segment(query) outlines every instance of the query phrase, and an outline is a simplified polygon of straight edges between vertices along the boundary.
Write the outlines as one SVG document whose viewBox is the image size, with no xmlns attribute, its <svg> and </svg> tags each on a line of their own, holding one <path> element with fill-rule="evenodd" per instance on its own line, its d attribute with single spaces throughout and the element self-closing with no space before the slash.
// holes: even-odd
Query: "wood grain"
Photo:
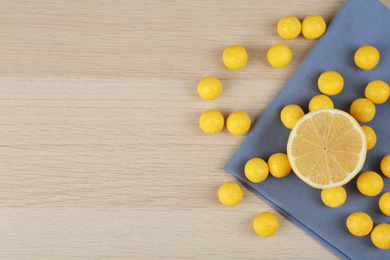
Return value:
<svg viewBox="0 0 390 260">
<path fill-rule="evenodd" d="M 294 2 L 285 0 L 269 1 L 111 1 L 107 0 L 91 1 L 0 1 L 0 179 L 0 255 L 5 259 L 191 259 L 311 259 L 314 255 L 319 259 L 336 259 L 335 255 L 251 192 L 244 189 L 244 200 L 237 207 L 227 208 L 219 203 L 216 193 L 221 183 L 235 179 L 222 168 L 244 137 L 230 135 L 226 129 L 216 135 L 205 135 L 198 127 L 198 117 L 206 109 L 219 109 L 225 116 L 236 110 L 246 111 L 254 121 L 259 117 L 316 41 L 299 38 L 287 42 L 276 35 L 277 20 L 286 15 L 294 15 L 301 19 L 310 14 L 320 14 L 329 23 L 342 5 L 342 1 L 299 0 Z M 273 211 L 282 223 L 277 234 L 267 239 L 257 236 L 251 228 L 253 217 L 264 211 Z M 223 66 L 221 56 L 224 48 L 232 44 L 240 44 L 247 48 L 250 60 L 244 70 L 230 71 Z M 276 71 L 268 65 L 265 56 L 267 49 L 275 43 L 287 43 L 293 51 L 293 60 L 288 67 Z M 220 78 L 224 87 L 221 97 L 211 102 L 202 100 L 195 91 L 198 81 L 209 74 Z"/>
</svg>

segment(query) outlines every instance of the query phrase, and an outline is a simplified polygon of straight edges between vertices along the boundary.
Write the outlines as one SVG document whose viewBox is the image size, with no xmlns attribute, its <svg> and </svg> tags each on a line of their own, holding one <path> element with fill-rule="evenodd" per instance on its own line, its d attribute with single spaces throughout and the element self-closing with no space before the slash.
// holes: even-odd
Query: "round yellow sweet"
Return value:
<svg viewBox="0 0 390 260">
<path fill-rule="evenodd" d="M 246 163 L 245 168 L 245 175 L 247 179 L 254 183 L 259 183 L 263 181 L 267 178 L 269 173 L 269 169 L 267 164 L 263 159 L 259 158 L 252 158 Z"/>
<path fill-rule="evenodd" d="M 366 136 L 367 142 L 367 150 L 368 150 L 372 149 L 375 145 L 377 141 L 377 138 L 375 132 L 371 127 L 367 126 L 362 126 L 362 128 Z"/>
<path fill-rule="evenodd" d="M 291 166 L 287 156 L 285 153 L 278 153 L 271 155 L 268 160 L 268 165 L 270 173 L 275 177 L 281 178 L 287 176 L 291 171 Z"/>
<path fill-rule="evenodd" d="M 380 167 L 382 172 L 385 176 L 390 178 L 390 154 L 389 154 L 385 156 L 381 161 Z"/>
<path fill-rule="evenodd" d="M 378 63 L 380 59 L 380 53 L 375 47 L 367 45 L 359 48 L 356 52 L 354 58 L 355 64 L 360 68 L 366 70 L 370 70 L 374 68 Z"/>
<path fill-rule="evenodd" d="M 375 105 L 369 100 L 365 98 L 359 98 L 352 103 L 350 109 L 350 113 L 357 121 L 365 123 L 373 119 L 375 115 L 376 111 Z"/>
<path fill-rule="evenodd" d="M 377 80 L 370 82 L 367 86 L 365 90 L 365 97 L 375 104 L 381 104 L 385 103 L 388 99 L 390 95 L 390 89 L 389 85 L 385 82 L 381 80 Z"/>
<path fill-rule="evenodd" d="M 385 250 L 390 249 L 390 224 L 384 223 L 377 225 L 372 231 L 371 235 L 371 239 L 373 243 L 377 248 Z"/>
<path fill-rule="evenodd" d="M 342 88 L 343 90 L 344 82 L 343 78 L 338 72 L 334 71 L 326 71 L 321 74 L 318 80 L 318 85 L 319 89 L 323 94 L 331 96 L 336 95 L 341 92 Z"/>
<path fill-rule="evenodd" d="M 380 209 L 385 215 L 390 216 L 390 192 L 385 192 L 381 197 L 379 201 L 379 205 Z"/>
<path fill-rule="evenodd" d="M 198 87 L 198 93 L 203 99 L 208 100 L 213 100 L 217 98 L 218 98 L 222 91 L 222 84 L 217 78 L 209 76 L 204 78 L 199 82 Z"/>
<path fill-rule="evenodd" d="M 320 37 L 325 33 L 326 29 L 326 24 L 324 20 L 321 16 L 315 15 L 310 15 L 303 20 L 302 25 L 302 33 L 306 39 L 315 39 Z"/>
<path fill-rule="evenodd" d="M 261 236 L 264 237 L 270 237 L 274 235 L 277 231 L 279 227 L 279 222 L 277 218 L 273 213 L 269 212 L 263 212 L 256 217 L 253 222 L 253 227 L 256 233 Z"/>
<path fill-rule="evenodd" d="M 339 186 L 339 187 L 327 189 L 323 189 L 321 192 L 321 198 L 324 204 L 330 207 L 335 208 L 342 206 L 345 202 L 347 198 L 347 194 L 345 190 L 342 186 Z"/>
<path fill-rule="evenodd" d="M 226 124 L 229 131 L 231 133 L 235 135 L 241 135 L 246 133 L 250 128 L 251 124 L 251 120 L 248 114 L 244 112 L 240 111 L 237 111 L 230 114 L 227 119 L 227 123 Z"/>
<path fill-rule="evenodd" d="M 357 187 L 360 192 L 364 195 L 369 196 L 376 196 L 382 192 L 384 184 L 382 177 L 377 173 L 372 171 L 366 171 L 366 172 L 361 173 L 357 180 Z"/>
<path fill-rule="evenodd" d="M 318 109 L 322 109 L 327 108 L 333 109 L 334 107 L 334 105 L 332 101 L 328 96 L 322 95 L 317 95 L 310 100 L 309 105 L 308 107 L 310 112 L 314 111 Z"/>
<path fill-rule="evenodd" d="M 270 48 L 267 54 L 267 58 L 269 62 L 273 67 L 278 68 L 282 68 L 288 65 L 290 62 L 292 58 L 292 53 L 288 46 L 284 44 L 276 44 Z"/>
<path fill-rule="evenodd" d="M 293 39 L 297 37 L 301 32 L 301 23 L 296 17 L 292 16 L 287 16 L 282 18 L 281 18 L 278 23 L 277 28 L 278 33 L 282 38 L 287 39 Z"/>
<path fill-rule="evenodd" d="M 230 70 L 235 70 L 243 68 L 246 64 L 248 59 L 248 56 L 246 51 L 242 46 L 238 45 L 233 45 L 228 47 L 224 50 L 223 57 L 223 61 L 227 68 L 232 69 Z"/>
<path fill-rule="evenodd" d="M 363 212 L 357 212 L 350 214 L 350 215 L 347 219 L 346 223 L 347 227 L 351 234 L 355 235 L 360 237 L 368 235 L 371 231 L 373 227 L 373 222 L 370 216 L 367 214 Z"/>
<path fill-rule="evenodd" d="M 220 202 L 226 206 L 234 206 L 240 203 L 243 197 L 243 193 L 242 190 L 238 184 L 234 182 L 227 182 L 223 184 L 222 184 L 219 189 L 218 191 L 218 195 Z"/>
<path fill-rule="evenodd" d="M 297 105 L 293 104 L 285 106 L 283 109 L 282 109 L 280 117 L 281 117 L 281 120 L 285 127 L 292 129 L 293 127 L 299 119 L 303 116 L 304 116 L 304 111 Z"/>
<path fill-rule="evenodd" d="M 210 134 L 214 134 L 219 132 L 223 129 L 224 123 L 224 118 L 220 112 L 216 110 L 212 109 L 205 111 L 201 116 L 199 120 L 199 124 L 201 129 L 206 133 Z"/>
</svg>

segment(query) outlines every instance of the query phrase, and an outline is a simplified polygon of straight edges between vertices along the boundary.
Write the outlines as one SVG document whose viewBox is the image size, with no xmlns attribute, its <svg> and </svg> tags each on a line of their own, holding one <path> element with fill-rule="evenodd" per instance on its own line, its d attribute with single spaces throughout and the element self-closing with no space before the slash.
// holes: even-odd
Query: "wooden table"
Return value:
<svg viewBox="0 0 390 260">
<path fill-rule="evenodd" d="M 243 188 L 244 199 L 237 207 L 224 207 L 217 199 L 217 189 L 223 182 L 235 180 L 222 167 L 245 137 L 230 135 L 226 129 L 215 135 L 206 135 L 198 127 L 199 114 L 208 109 L 219 109 L 225 116 L 236 110 L 246 111 L 255 122 L 316 42 L 300 37 L 290 41 L 281 39 L 276 33 L 276 24 L 281 17 L 292 14 L 300 19 L 312 14 L 322 15 L 329 24 L 344 1 L 336 0 L 291 1 L 287 0 L 215 1 L 109 1 L 44 1 L 1 1 L 0 23 L 0 255 L 5 259 L 191 259 L 313 259 L 336 259 L 335 255 L 249 190 Z M 232 71 L 224 67 L 221 57 L 224 47 L 238 43 L 247 49 L 249 60 L 244 70 Z M 279 231 L 272 238 L 261 238 L 252 229 L 253 218 L 265 210 L 275 213 L 280 221 Z M 266 51 L 275 43 L 289 44 L 294 58 L 288 67 L 274 70 L 266 61 Z M 204 101 L 197 95 L 197 83 L 208 74 L 221 79 L 224 88 L 221 96 L 214 101 Z M 390 0 L 384 0 L 385 5 L 390 6 Z"/>
</svg>

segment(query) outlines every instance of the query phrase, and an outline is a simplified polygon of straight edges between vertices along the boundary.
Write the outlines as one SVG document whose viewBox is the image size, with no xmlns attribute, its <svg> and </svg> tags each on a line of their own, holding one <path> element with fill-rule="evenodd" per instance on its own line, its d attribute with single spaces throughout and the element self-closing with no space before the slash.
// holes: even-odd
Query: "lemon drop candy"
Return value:
<svg viewBox="0 0 390 260">
<path fill-rule="evenodd" d="M 385 103 L 388 99 L 390 95 L 390 89 L 389 85 L 385 82 L 381 80 L 377 80 L 370 82 L 367 86 L 365 90 L 365 97 L 375 104 L 381 104 Z"/>
<path fill-rule="evenodd" d="M 277 231 L 279 227 L 279 222 L 277 218 L 273 213 L 269 212 L 263 212 L 256 217 L 253 222 L 253 227 L 256 233 L 261 236 L 264 237 L 270 237 L 274 235 Z"/>
<path fill-rule="evenodd" d="M 360 237 L 368 235 L 371 231 L 373 227 L 373 222 L 370 216 L 367 214 L 363 212 L 355 212 L 351 214 L 350 214 L 346 222 L 347 227 L 350 233 L 356 236 Z"/>
<path fill-rule="evenodd" d="M 252 158 L 246 163 L 244 171 L 246 176 L 248 180 L 254 183 L 259 183 L 263 181 L 267 178 L 269 173 L 269 169 L 267 164 L 263 159 L 259 158 Z"/>
<path fill-rule="evenodd" d="M 369 196 L 371 197 L 376 196 L 382 192 L 384 184 L 382 177 L 377 173 L 372 171 L 366 171 L 359 175 L 358 179 L 357 180 L 357 187 L 360 192 L 364 195 Z"/>
<path fill-rule="evenodd" d="M 286 154 L 282 153 L 275 153 L 269 157 L 268 162 L 269 171 L 274 177 L 281 178 L 286 176 L 291 172 L 291 168 L 290 163 Z"/>
<path fill-rule="evenodd" d="M 248 56 L 246 51 L 242 46 L 238 45 L 233 45 L 226 48 L 223 53 L 223 61 L 226 67 L 232 70 L 235 70 L 243 68 L 246 64 L 248 59 Z"/>
<path fill-rule="evenodd" d="M 294 104 L 290 104 L 290 105 L 285 106 L 282 110 L 280 115 L 282 123 L 284 124 L 284 126 L 290 129 L 292 129 L 296 123 L 300 118 L 304 116 L 304 111 L 299 106 Z"/>
<path fill-rule="evenodd" d="M 355 64 L 360 68 L 364 70 L 370 70 L 374 68 L 378 63 L 380 59 L 380 54 L 378 50 L 374 47 L 372 46 L 367 45 L 360 47 L 355 53 L 354 58 Z"/>
<path fill-rule="evenodd" d="M 224 118 L 220 112 L 216 110 L 212 109 L 205 111 L 201 116 L 199 120 L 199 124 L 201 129 L 206 133 L 210 134 L 214 134 L 219 132 L 223 129 L 224 123 Z"/>
<path fill-rule="evenodd" d="M 210 76 L 204 78 L 199 82 L 198 87 L 198 93 L 203 99 L 208 100 L 213 100 L 219 97 L 222 91 L 222 84 L 217 78 Z"/>
<path fill-rule="evenodd" d="M 390 216 L 390 192 L 385 192 L 381 197 L 379 201 L 379 207 L 383 214 Z"/>
<path fill-rule="evenodd" d="M 321 16 L 317 15 L 310 15 L 303 20 L 302 25 L 302 33 L 305 38 L 310 39 L 315 39 L 320 37 L 325 33 L 326 29 L 326 24 L 324 20 Z"/>
<path fill-rule="evenodd" d="M 321 92 L 326 95 L 331 96 L 336 95 L 341 92 L 342 88 L 343 90 L 344 82 L 343 78 L 338 72 L 334 71 L 326 71 L 321 74 L 318 80 L 318 87 Z"/>
<path fill-rule="evenodd" d="M 372 149 L 375 145 L 377 141 L 377 139 L 376 135 L 374 131 L 371 127 L 367 126 L 362 126 L 362 128 L 366 136 L 367 142 L 367 150 L 368 150 Z"/>
<path fill-rule="evenodd" d="M 321 192 L 321 198 L 324 204 L 330 207 L 335 208 L 342 206 L 345 202 L 347 198 L 347 194 L 345 190 L 342 186 L 339 186 L 339 187 L 327 189 L 323 189 Z"/>
<path fill-rule="evenodd" d="M 384 223 L 377 225 L 372 231 L 371 235 L 371 239 L 373 243 L 377 248 L 385 250 L 388 249 L 390 249 L 390 224 Z"/>
<path fill-rule="evenodd" d="M 218 191 L 218 195 L 220 202 L 226 206 L 234 206 L 240 203 L 243 197 L 243 193 L 242 190 L 238 184 L 234 182 L 227 182 L 223 184 L 222 184 L 219 189 Z"/>
<path fill-rule="evenodd" d="M 389 154 L 385 156 L 381 161 L 380 167 L 382 172 L 385 176 L 390 178 L 390 154 Z"/>
<path fill-rule="evenodd" d="M 292 16 L 288 16 L 281 18 L 278 23 L 277 28 L 278 34 L 284 39 L 293 39 L 297 37 L 301 32 L 301 23 L 296 17 Z"/>
<path fill-rule="evenodd" d="M 324 95 L 317 95 L 310 100 L 309 105 L 308 107 L 310 112 L 314 111 L 318 109 L 322 109 L 326 108 L 333 109 L 334 107 L 334 105 L 332 101 L 328 96 Z"/>
<path fill-rule="evenodd" d="M 373 119 L 375 115 L 376 111 L 375 105 L 369 100 L 365 98 L 359 98 L 352 103 L 350 109 L 350 113 L 357 121 L 365 123 Z"/>
<path fill-rule="evenodd" d="M 288 65 L 290 62 L 292 58 L 292 53 L 288 46 L 284 44 L 276 44 L 269 49 L 267 54 L 267 58 L 270 64 L 275 68 L 282 68 Z"/>
<path fill-rule="evenodd" d="M 246 133 L 250 128 L 251 124 L 251 120 L 248 114 L 244 112 L 240 111 L 237 111 L 232 113 L 228 116 L 226 124 L 229 132 L 235 135 L 241 135 Z"/>
</svg>

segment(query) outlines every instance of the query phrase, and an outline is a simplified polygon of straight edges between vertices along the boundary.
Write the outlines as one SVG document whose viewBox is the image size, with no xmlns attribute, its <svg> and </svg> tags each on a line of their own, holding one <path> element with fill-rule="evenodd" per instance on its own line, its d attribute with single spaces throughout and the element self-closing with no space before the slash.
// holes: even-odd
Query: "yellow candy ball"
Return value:
<svg viewBox="0 0 390 260">
<path fill-rule="evenodd" d="M 370 70 L 374 68 L 378 63 L 380 59 L 380 53 L 375 47 L 367 45 L 359 48 L 356 52 L 354 58 L 355 64 L 360 68 L 364 70 Z"/>
<path fill-rule="evenodd" d="M 367 150 L 368 150 L 372 149 L 375 145 L 377 141 L 377 139 L 376 135 L 374 131 L 371 127 L 367 126 L 362 126 L 362 128 L 366 136 L 367 142 Z"/>
<path fill-rule="evenodd" d="M 350 215 L 347 219 L 346 223 L 347 227 L 351 234 L 355 236 L 359 236 L 360 237 L 368 235 L 371 231 L 373 227 L 373 222 L 370 216 L 367 214 L 363 212 L 357 212 L 350 214 Z"/>
<path fill-rule="evenodd" d="M 303 110 L 297 105 L 292 104 L 286 106 L 282 109 L 280 117 L 281 117 L 281 120 L 285 127 L 292 129 L 293 127 L 296 123 L 304 114 Z"/>
<path fill-rule="evenodd" d="M 321 16 L 315 15 L 310 15 L 303 20 L 302 25 L 302 33 L 306 39 L 315 39 L 320 37 L 325 33 L 326 29 L 326 24 L 324 20 Z"/>
<path fill-rule="evenodd" d="M 269 171 L 267 163 L 262 159 L 260 158 L 252 158 L 246 163 L 245 168 L 245 175 L 247 179 L 254 183 L 259 183 L 263 181 L 268 177 Z"/>
<path fill-rule="evenodd" d="M 199 120 L 199 124 L 201 129 L 206 133 L 210 134 L 214 134 L 219 132 L 223 129 L 224 123 L 224 118 L 220 112 L 216 110 L 212 109 L 205 111 L 201 116 Z"/>
<path fill-rule="evenodd" d="M 228 47 L 224 50 L 223 57 L 223 61 L 227 68 L 234 70 L 240 69 L 244 67 L 246 65 L 248 58 L 246 50 L 241 46 L 239 45 L 233 45 Z"/>
<path fill-rule="evenodd" d="M 291 167 L 290 163 L 286 154 L 282 153 L 278 153 L 271 155 L 268 160 L 268 163 L 269 171 L 274 177 L 281 178 L 287 176 L 291 171 Z"/>
<path fill-rule="evenodd" d="M 375 105 L 369 100 L 365 98 L 359 98 L 353 102 L 350 108 L 350 113 L 357 121 L 365 123 L 373 119 L 375 115 L 376 111 Z"/>
<path fill-rule="evenodd" d="M 372 231 L 371 235 L 371 239 L 373 243 L 377 248 L 385 250 L 390 249 L 390 224 L 384 223 L 377 225 Z"/>
<path fill-rule="evenodd" d="M 390 89 L 389 85 L 385 82 L 381 80 L 377 80 L 370 82 L 367 86 L 365 90 L 365 97 L 375 104 L 381 104 L 385 103 L 388 99 L 390 95 Z"/>
<path fill-rule="evenodd" d="M 204 78 L 199 82 L 198 87 L 198 93 L 203 99 L 208 100 L 213 100 L 217 98 L 221 94 L 222 90 L 222 84 L 217 78 L 209 76 Z"/>
<path fill-rule="evenodd" d="M 380 209 L 385 215 L 390 216 L 390 192 L 385 192 L 381 197 L 379 201 L 379 205 Z"/>
<path fill-rule="evenodd" d="M 327 189 L 323 189 L 321 192 L 321 198 L 324 204 L 330 207 L 335 208 L 342 206 L 345 202 L 347 198 L 347 194 L 344 188 L 340 186 L 340 187 L 333 188 Z"/>
<path fill-rule="evenodd" d="M 278 34 L 283 38 L 286 39 L 293 39 L 297 37 L 301 32 L 301 23 L 296 17 L 292 16 L 286 16 L 279 20 L 277 27 Z"/>
<path fill-rule="evenodd" d="M 317 95 L 310 100 L 309 105 L 308 107 L 310 112 L 314 111 L 318 109 L 322 109 L 326 108 L 333 109 L 334 107 L 334 105 L 332 101 L 328 96 L 322 95 Z"/>
<path fill-rule="evenodd" d="M 318 85 L 319 89 L 323 94 L 331 96 L 335 95 L 341 92 L 342 88 L 343 90 L 344 82 L 343 78 L 338 72 L 332 71 L 326 71 L 321 74 L 318 80 Z"/>
<path fill-rule="evenodd" d="M 372 171 L 367 171 L 360 174 L 360 175 L 357 180 L 357 187 L 360 192 L 364 195 L 369 196 L 376 196 L 382 192 L 384 184 L 382 177 L 377 173 Z"/>
<path fill-rule="evenodd" d="M 243 197 L 243 193 L 242 190 L 238 184 L 234 182 L 227 182 L 220 186 L 220 187 L 218 191 L 218 195 L 220 202 L 226 206 L 234 206 L 240 203 Z"/>
<path fill-rule="evenodd" d="M 282 68 L 288 65 L 292 59 L 292 55 L 291 51 L 287 45 L 283 44 L 276 44 L 270 48 L 267 54 L 267 58 L 269 62 L 273 67 L 278 68 Z"/>
<path fill-rule="evenodd" d="M 240 111 L 237 111 L 230 114 L 227 119 L 227 123 L 226 124 L 229 132 L 235 135 L 241 135 L 246 133 L 250 128 L 251 124 L 251 120 L 249 116 L 249 115 L 244 112 Z"/>
<path fill-rule="evenodd" d="M 385 156 L 381 161 L 380 167 L 382 172 L 385 176 L 390 178 L 390 154 L 389 154 Z"/>
<path fill-rule="evenodd" d="M 279 222 L 277 218 L 273 213 L 269 212 L 265 212 L 260 214 L 254 219 L 253 223 L 253 227 L 256 233 L 261 236 L 264 237 L 270 237 L 274 235 L 277 231 L 279 227 Z"/>
</svg>

